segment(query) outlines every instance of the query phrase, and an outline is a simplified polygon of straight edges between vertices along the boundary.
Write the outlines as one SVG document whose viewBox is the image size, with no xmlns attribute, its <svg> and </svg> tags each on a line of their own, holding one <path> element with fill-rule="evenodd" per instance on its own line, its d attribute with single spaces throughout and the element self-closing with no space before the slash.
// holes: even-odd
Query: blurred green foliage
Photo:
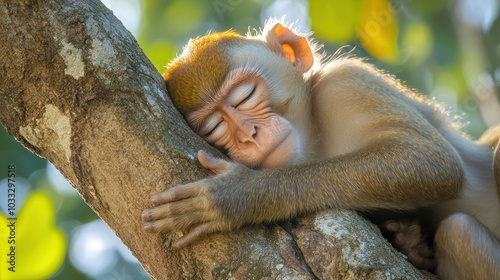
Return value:
<svg viewBox="0 0 500 280">
<path fill-rule="evenodd" d="M 474 137 L 478 137 L 489 124 L 498 124 L 498 110 L 493 101 L 498 99 L 500 80 L 500 22 L 498 15 L 498 0 L 402 0 L 398 1 L 372 0 L 210 0 L 114 0 L 113 8 L 118 10 L 124 1 L 140 1 L 141 22 L 138 30 L 132 30 L 141 46 L 161 74 L 168 63 L 192 37 L 201 36 L 211 31 L 220 31 L 232 28 L 240 33 L 246 33 L 249 27 L 259 29 L 266 17 L 273 16 L 279 18 L 286 15 L 285 21 L 292 22 L 306 32 L 312 30 L 316 39 L 323 44 L 326 52 L 331 55 L 340 47 L 348 45 L 344 52 L 351 51 L 357 56 L 366 57 L 373 63 L 398 77 L 409 86 L 446 104 L 451 112 L 462 116 L 466 131 Z M 62 196 L 49 181 L 45 172 L 46 161 L 35 156 L 21 146 L 0 127 L 0 180 L 6 177 L 7 164 L 16 163 L 18 176 L 26 178 L 33 190 L 40 190 L 50 195 L 56 210 L 56 224 L 64 230 L 66 236 L 71 239 L 74 228 L 97 218 L 78 196 Z M 87 276 L 77 271 L 67 257 L 63 267 L 52 279 L 87 279 Z M 117 270 L 131 266 L 121 259 L 115 265 Z M 489 14 L 490 23 L 476 24 L 470 22 L 475 19 L 487 20 Z M 143 273 L 133 274 L 135 278 L 144 278 Z M 483 10 L 474 10 L 482 5 Z M 487 110 L 493 103 L 493 109 Z M 304 7 L 302 11 L 298 7 Z"/>
<path fill-rule="evenodd" d="M 12 270 L 1 269 L 0 273 L 1 279 L 34 279 L 47 278 L 56 272 L 61 265 L 64 259 L 67 246 L 66 237 L 60 229 L 54 226 L 55 218 L 54 208 L 49 196 L 42 192 L 33 192 L 29 196 L 18 213 L 16 220 L 13 227 L 8 227 L 4 226 L 0 227 L 0 238 L 4 241 L 12 237 L 14 242 L 8 244 L 14 246 L 0 246 L 0 262 L 9 266 Z M 5 225 L 12 225 L 12 221 L 6 219 L 13 216 L 0 214 L 0 221 Z"/>
</svg>

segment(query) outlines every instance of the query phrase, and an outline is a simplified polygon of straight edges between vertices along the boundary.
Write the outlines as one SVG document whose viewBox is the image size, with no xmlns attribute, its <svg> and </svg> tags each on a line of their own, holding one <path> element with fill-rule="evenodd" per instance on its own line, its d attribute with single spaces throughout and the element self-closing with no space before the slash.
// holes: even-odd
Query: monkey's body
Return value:
<svg viewBox="0 0 500 280">
<path fill-rule="evenodd" d="M 426 219 L 434 228 L 446 217 L 454 213 L 460 212 L 472 215 L 489 228 L 500 239 L 500 214 L 499 197 L 492 170 L 493 162 L 493 153 L 491 147 L 479 144 L 469 139 L 453 128 L 452 121 L 446 111 L 436 104 L 415 94 L 394 80 L 389 84 L 385 83 L 392 78 L 355 59 L 350 58 L 331 61 L 311 79 L 312 91 L 322 93 L 310 96 L 311 106 L 305 106 L 316 110 L 310 112 L 313 119 L 327 119 L 336 121 L 325 123 L 317 123 L 318 127 L 310 127 L 310 140 L 305 141 L 317 146 L 308 160 L 328 159 L 348 154 L 363 148 L 382 134 L 396 134 L 402 129 L 412 128 L 424 137 L 434 138 L 448 145 L 447 149 L 452 149 L 457 153 L 466 175 L 459 198 L 440 201 L 429 206 L 434 214 Z M 408 158 L 407 164 L 411 164 L 411 151 L 403 152 Z M 359 91 L 351 91 L 354 83 L 358 83 Z M 304 124 L 300 125 L 300 121 L 308 118 L 299 118 L 297 127 L 308 127 Z M 401 208 L 414 208 L 411 204 L 405 205 L 401 204 Z M 289 112 L 297 112 L 299 108 L 290 108 Z M 293 116 L 285 116 L 293 122 Z M 322 138 L 335 140 L 325 142 Z M 326 77 L 327 85 L 321 82 Z M 321 86 L 329 89 L 322 91 Z M 440 157 L 439 153 L 435 155 L 436 159 Z M 327 74 L 320 73 L 323 69 Z M 432 126 L 436 131 L 429 130 Z M 327 146 L 321 145 L 328 142 Z"/>
<path fill-rule="evenodd" d="M 460 154 L 466 171 L 466 181 L 461 192 L 460 198 L 443 202 L 433 207 L 434 215 L 431 220 L 435 224 L 451 214 L 460 212 L 470 214 L 476 218 L 490 230 L 498 238 L 500 238 L 500 217 L 499 194 L 492 171 L 493 161 L 492 148 L 478 144 L 455 133 L 449 133 L 449 135 L 445 135 L 446 138 Z"/>
<path fill-rule="evenodd" d="M 493 154 L 491 147 L 482 146 L 463 137 L 455 124 L 449 121 L 444 110 L 405 87 L 394 78 L 355 58 L 335 58 L 322 66 L 307 39 L 272 21 L 260 35 L 244 37 L 233 32 L 215 33 L 190 41 L 183 53 L 170 64 L 164 77 L 173 102 L 196 132 L 211 144 L 222 149 L 237 163 L 212 157 L 200 152 L 199 162 L 219 175 L 196 182 L 174 187 L 153 197 L 158 207 L 144 210 L 145 229 L 157 231 L 188 230 L 187 234 L 177 241 L 176 246 L 182 247 L 203 235 L 218 231 L 237 229 L 244 224 L 280 220 L 329 208 L 412 210 L 430 207 L 433 213 L 429 219 L 436 224 L 437 271 L 440 276 L 454 278 L 472 276 L 476 279 L 500 279 L 499 208 L 492 168 Z M 468 214 L 455 214 L 445 219 L 446 215 L 460 211 Z"/>
</svg>

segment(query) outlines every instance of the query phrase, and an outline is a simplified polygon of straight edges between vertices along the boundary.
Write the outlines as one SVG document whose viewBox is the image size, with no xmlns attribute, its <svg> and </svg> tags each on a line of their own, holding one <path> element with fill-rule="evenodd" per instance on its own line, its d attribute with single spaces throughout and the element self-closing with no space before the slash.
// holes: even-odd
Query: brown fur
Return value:
<svg viewBox="0 0 500 280">
<path fill-rule="evenodd" d="M 227 58 L 224 54 L 228 51 L 228 47 L 237 44 L 242 41 L 244 37 L 232 31 L 228 31 L 220 33 L 214 33 L 203 37 L 190 40 L 183 53 L 175 59 L 168 65 L 167 70 L 164 75 L 168 90 L 174 104 L 179 110 L 184 115 L 194 110 L 198 109 L 201 105 L 212 97 L 214 90 L 220 87 L 226 76 L 229 69 L 229 62 Z"/>
</svg>

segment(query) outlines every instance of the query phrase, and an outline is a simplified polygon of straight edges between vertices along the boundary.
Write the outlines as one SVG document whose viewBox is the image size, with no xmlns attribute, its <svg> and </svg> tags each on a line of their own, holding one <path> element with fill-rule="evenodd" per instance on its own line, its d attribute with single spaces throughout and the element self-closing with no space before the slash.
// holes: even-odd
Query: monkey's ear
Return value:
<svg viewBox="0 0 500 280">
<path fill-rule="evenodd" d="M 300 68 L 304 72 L 308 71 L 312 66 L 314 62 L 314 58 L 310 47 L 306 38 L 298 35 L 293 32 L 279 23 L 277 23 L 265 32 L 265 38 L 271 48 L 276 52 L 283 55 L 288 60 L 292 62 L 295 66 Z"/>
</svg>

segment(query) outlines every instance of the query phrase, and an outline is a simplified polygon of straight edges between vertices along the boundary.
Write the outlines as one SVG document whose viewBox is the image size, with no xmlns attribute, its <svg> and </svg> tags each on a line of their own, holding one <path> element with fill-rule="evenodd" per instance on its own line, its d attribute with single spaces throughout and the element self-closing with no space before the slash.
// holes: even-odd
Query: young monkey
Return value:
<svg viewBox="0 0 500 280">
<path fill-rule="evenodd" d="M 200 181 L 173 187 L 152 197 L 157 208 L 147 209 L 142 214 L 146 230 L 162 232 L 187 231 L 176 243 L 176 247 L 183 247 L 205 235 L 219 231 L 230 231 L 247 224 L 280 220 L 329 208 L 413 210 L 425 207 L 433 212 L 431 223 L 440 224 L 435 236 L 437 273 L 446 278 L 500 279 L 500 223 L 498 198 L 492 169 L 493 153 L 491 148 L 468 140 L 448 118 L 441 108 L 408 89 L 395 79 L 359 59 L 342 56 L 322 63 L 315 47 L 308 39 L 271 20 L 260 34 L 243 36 L 231 31 L 216 33 L 190 40 L 183 52 L 169 64 L 164 77 L 173 102 L 194 130 L 209 143 L 223 150 L 236 162 L 215 158 L 201 151 L 197 155 L 203 166 L 213 171 L 218 175 Z"/>
</svg>

